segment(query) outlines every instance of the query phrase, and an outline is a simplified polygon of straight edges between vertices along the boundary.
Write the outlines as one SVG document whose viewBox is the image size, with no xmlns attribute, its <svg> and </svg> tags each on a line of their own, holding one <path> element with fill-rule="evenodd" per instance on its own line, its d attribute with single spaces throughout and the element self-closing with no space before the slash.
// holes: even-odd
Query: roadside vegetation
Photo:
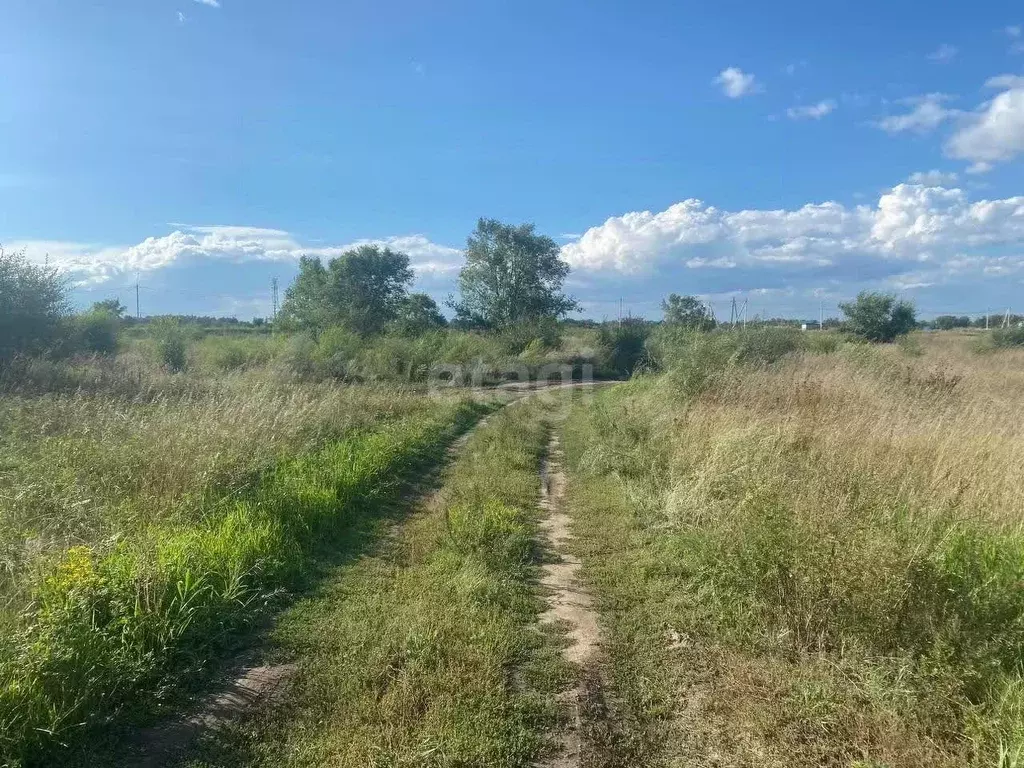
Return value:
<svg viewBox="0 0 1024 768">
<path fill-rule="evenodd" d="M 191 766 L 364 766 L 368 765 L 529 766 L 548 749 L 544 737 L 559 716 L 554 697 L 570 676 L 553 635 L 542 632 L 535 623 L 541 604 L 535 592 L 538 468 L 547 440 L 543 407 L 526 401 L 503 409 L 473 433 L 444 477 L 443 486 L 418 513 L 389 532 L 388 520 L 378 525 L 379 546 L 371 555 L 339 568 L 321 591 L 284 614 L 274 633 L 273 659 L 297 661 L 301 667 L 286 706 L 212 738 Z"/>
<path fill-rule="evenodd" d="M 566 428 L 570 506 L 587 575 L 597 593 L 608 631 L 607 664 L 625 764 L 765 766 L 1014 766 L 1024 764 L 1024 590 L 1024 498 L 1024 353 L 1013 350 L 978 356 L 958 337 L 934 337 L 883 347 L 851 343 L 826 335 L 751 332 L 726 335 L 687 333 L 657 340 L 662 372 L 600 394 L 594 407 L 576 409 Z"/>
</svg>

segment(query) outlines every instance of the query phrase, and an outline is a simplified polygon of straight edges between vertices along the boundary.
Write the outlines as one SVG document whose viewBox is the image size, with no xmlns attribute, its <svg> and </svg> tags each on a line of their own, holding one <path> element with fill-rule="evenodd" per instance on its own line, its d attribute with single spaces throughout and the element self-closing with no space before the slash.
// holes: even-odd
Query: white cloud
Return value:
<svg viewBox="0 0 1024 768">
<path fill-rule="evenodd" d="M 955 58 L 959 51 L 958 47 L 948 44 L 943 43 L 934 51 L 928 54 L 927 59 L 942 63 L 948 62 Z"/>
<path fill-rule="evenodd" d="M 980 275 L 990 266 L 1024 272 L 1024 197 L 971 202 L 963 190 L 915 184 L 900 184 L 880 196 L 876 205 L 849 207 L 831 201 L 790 210 L 759 210 L 725 211 L 691 198 L 658 213 L 636 212 L 614 217 L 586 232 L 578 241 L 564 245 L 562 254 L 575 269 L 598 272 L 646 273 L 678 266 L 692 269 L 731 268 L 784 269 L 835 275 L 840 279 L 859 279 L 876 272 L 892 278 L 914 274 L 913 283 L 939 282 L 950 274 L 968 272 Z M 1015 256 L 985 252 L 1003 245 L 1019 249 Z"/>
<path fill-rule="evenodd" d="M 208 6 L 214 8 L 220 8 L 220 0 L 193 0 L 197 3 Z"/>
<path fill-rule="evenodd" d="M 961 125 L 945 145 L 946 153 L 951 157 L 972 161 L 976 173 L 989 168 L 995 163 L 1009 160 L 1024 152 L 1024 76 L 1002 75 L 991 79 L 985 84 L 989 87 L 1003 90 L 992 99 L 981 105 L 977 110 L 965 116 Z"/>
<path fill-rule="evenodd" d="M 1004 30 L 1007 35 L 1012 38 L 1018 38 L 1022 36 L 1022 31 L 1024 31 L 1020 25 L 1008 25 Z"/>
<path fill-rule="evenodd" d="M 812 105 L 805 105 L 787 108 L 787 116 L 791 119 L 795 120 L 806 119 L 813 119 L 818 120 L 829 114 L 836 109 L 837 105 L 835 101 L 831 99 L 827 99 Z"/>
<path fill-rule="evenodd" d="M 944 172 L 934 169 L 928 171 L 912 173 L 907 180 L 911 183 L 929 186 L 948 186 L 954 184 L 958 181 L 958 174 L 954 172 Z"/>
<path fill-rule="evenodd" d="M 458 270 L 462 261 L 462 250 L 434 243 L 422 235 L 395 236 L 377 240 L 360 240 L 346 245 L 328 246 L 304 246 L 284 230 L 253 227 L 213 225 L 182 227 L 167 235 L 150 237 L 132 246 L 109 246 L 59 241 L 16 241 L 5 244 L 9 250 L 25 250 L 30 259 L 39 263 L 47 262 L 61 270 L 77 285 L 98 285 L 120 274 L 152 271 L 201 259 L 240 264 L 250 262 L 296 262 L 303 255 L 331 258 L 354 246 L 365 244 L 385 245 L 409 254 L 412 268 L 420 275 L 447 274 Z"/>
<path fill-rule="evenodd" d="M 898 103 L 910 105 L 914 108 L 905 114 L 887 116 L 878 121 L 876 125 L 887 132 L 892 134 L 910 131 L 923 134 L 933 130 L 946 120 L 958 114 L 957 110 L 948 109 L 942 105 L 953 97 L 942 93 L 931 93 L 924 95 L 903 99 Z"/>
<path fill-rule="evenodd" d="M 187 20 L 187 18 L 183 12 L 179 11 L 177 13 L 177 19 L 179 24 L 184 24 Z"/>
<path fill-rule="evenodd" d="M 722 71 L 713 81 L 722 88 L 724 94 L 730 98 L 735 99 L 761 91 L 761 87 L 753 74 L 744 73 L 740 68 L 730 67 Z"/>
</svg>

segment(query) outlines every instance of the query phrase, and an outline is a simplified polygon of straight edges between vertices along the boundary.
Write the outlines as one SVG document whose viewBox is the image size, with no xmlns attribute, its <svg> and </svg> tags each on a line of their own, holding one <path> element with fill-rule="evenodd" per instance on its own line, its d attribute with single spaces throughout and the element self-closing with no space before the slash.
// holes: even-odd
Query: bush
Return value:
<svg viewBox="0 0 1024 768">
<path fill-rule="evenodd" d="M 120 322 L 114 314 L 103 310 L 94 310 L 74 317 L 69 324 L 68 335 L 68 341 L 71 346 L 70 352 L 84 352 L 104 356 L 112 356 L 117 353 Z"/>
<path fill-rule="evenodd" d="M 650 327 L 646 322 L 639 320 L 628 320 L 614 326 L 603 326 L 599 332 L 597 361 L 599 370 L 606 375 L 629 377 L 638 369 L 647 357 L 646 343 L 651 331 Z"/>
<path fill-rule="evenodd" d="M 872 342 L 890 342 L 899 337 L 907 334 L 916 327 L 916 316 L 914 307 L 911 303 L 899 300 L 893 295 L 871 292 L 861 292 L 854 302 L 840 304 L 840 308 L 847 317 L 845 329 L 855 337 Z"/>
<path fill-rule="evenodd" d="M 186 332 L 177 319 L 165 318 L 159 318 L 153 322 L 159 362 L 169 371 L 174 373 L 184 371 L 187 367 L 188 362 L 187 357 L 188 344 Z"/>
<path fill-rule="evenodd" d="M 63 320 L 69 313 L 65 284 L 55 271 L 29 263 L 24 252 L 6 252 L 0 247 L 0 366 L 19 355 L 33 355 L 48 351 L 57 339 Z"/>
<path fill-rule="evenodd" d="M 561 333 L 557 322 L 553 320 L 540 320 L 532 322 L 521 323 L 501 331 L 498 335 L 498 339 L 507 355 L 520 355 L 534 340 L 539 340 L 544 350 L 553 349 L 559 346 L 561 339 Z"/>
<path fill-rule="evenodd" d="M 1019 347 L 1024 346 L 1024 327 L 1019 326 L 1015 328 L 1003 328 L 992 331 L 991 336 L 992 345 L 998 348 Z"/>
</svg>

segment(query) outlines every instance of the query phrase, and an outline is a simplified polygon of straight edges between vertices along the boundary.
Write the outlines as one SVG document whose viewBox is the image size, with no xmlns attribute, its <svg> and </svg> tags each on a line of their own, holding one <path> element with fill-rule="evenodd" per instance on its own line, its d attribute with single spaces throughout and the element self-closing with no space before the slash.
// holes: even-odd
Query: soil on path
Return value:
<svg viewBox="0 0 1024 768">
<path fill-rule="evenodd" d="M 582 764 L 583 711 L 589 697 L 586 671 L 595 659 L 599 648 L 600 632 L 592 595 L 587 590 L 580 577 L 581 561 L 569 552 L 569 543 L 572 539 L 571 519 L 565 511 L 564 498 L 566 480 L 562 467 L 563 456 L 558 435 L 553 434 L 547 455 L 541 469 L 541 507 L 544 513 L 540 526 L 547 540 L 549 560 L 542 568 L 541 584 L 544 588 L 548 609 L 540 616 L 542 623 L 556 623 L 565 630 L 568 642 L 563 651 L 564 657 L 581 669 L 575 686 L 562 694 L 562 702 L 570 711 L 569 721 L 555 737 L 560 752 L 542 764 L 546 768 L 576 768 Z"/>
</svg>

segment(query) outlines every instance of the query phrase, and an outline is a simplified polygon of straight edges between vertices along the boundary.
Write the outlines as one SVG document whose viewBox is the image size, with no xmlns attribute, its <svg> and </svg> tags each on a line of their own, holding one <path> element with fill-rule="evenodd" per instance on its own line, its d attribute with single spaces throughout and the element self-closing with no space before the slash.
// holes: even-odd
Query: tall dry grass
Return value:
<svg viewBox="0 0 1024 768">
<path fill-rule="evenodd" d="M 723 751 L 735 765 L 1018 765 L 1024 763 L 1024 530 L 1024 352 L 976 353 L 961 339 L 939 334 L 893 346 L 821 345 L 826 354 L 796 351 L 769 365 L 746 366 L 697 346 L 677 351 L 683 363 L 665 375 L 638 381 L 570 424 L 568 443 L 578 472 L 593 478 L 613 478 L 635 529 L 625 540 L 645 570 L 598 556 L 595 579 L 638 605 L 624 611 L 623 626 L 635 633 L 638 621 L 659 623 L 688 638 L 686 650 L 652 652 L 651 663 L 675 665 L 664 686 L 689 686 L 714 700 L 701 715 L 676 718 L 670 748 L 681 754 Z M 595 514 L 594 540 L 617 530 L 609 518 Z"/>
</svg>

